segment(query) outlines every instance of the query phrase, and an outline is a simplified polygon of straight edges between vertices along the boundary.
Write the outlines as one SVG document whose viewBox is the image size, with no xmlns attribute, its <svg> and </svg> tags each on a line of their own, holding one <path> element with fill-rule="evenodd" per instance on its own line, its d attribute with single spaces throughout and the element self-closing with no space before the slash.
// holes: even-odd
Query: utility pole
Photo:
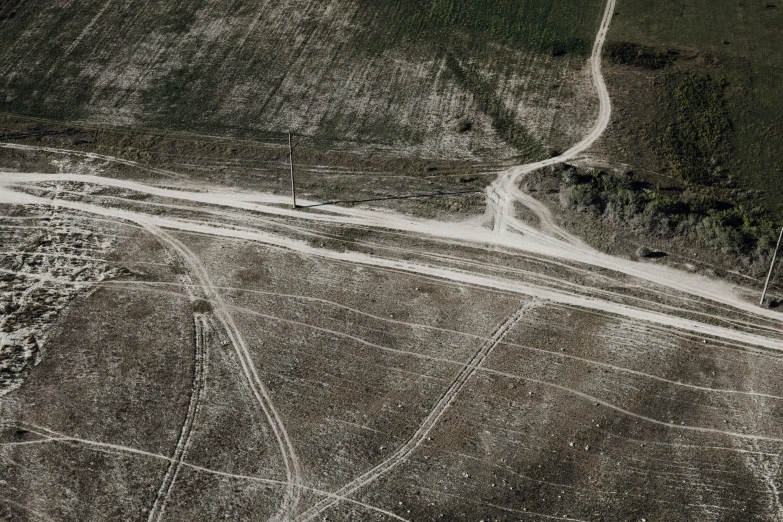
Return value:
<svg viewBox="0 0 783 522">
<path fill-rule="evenodd" d="M 288 135 L 290 164 L 291 182 L 292 195 L 293 199 L 293 204 L 292 208 L 295 209 L 297 208 L 296 197 L 295 181 L 293 160 L 292 137 L 291 133 L 289 131 Z"/>
<path fill-rule="evenodd" d="M 781 231 L 771 263 L 770 267 L 762 294 L 761 299 L 759 304 L 763 306 L 764 301 L 774 266 L 779 248 L 781 243 L 781 239 L 783 239 L 783 228 L 781 228 Z"/>
</svg>

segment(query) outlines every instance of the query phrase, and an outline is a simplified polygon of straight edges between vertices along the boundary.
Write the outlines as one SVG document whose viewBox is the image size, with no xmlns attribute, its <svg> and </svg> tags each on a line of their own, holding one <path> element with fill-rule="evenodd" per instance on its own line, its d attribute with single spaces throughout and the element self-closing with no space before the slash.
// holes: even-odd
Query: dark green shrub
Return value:
<svg viewBox="0 0 783 522">
<path fill-rule="evenodd" d="M 609 225 L 626 227 L 648 234 L 663 237 L 695 240 L 705 246 L 737 257 L 744 268 L 755 276 L 762 273 L 768 264 L 777 239 L 778 227 L 765 212 L 757 208 L 748 208 L 719 200 L 713 197 L 687 190 L 677 196 L 669 196 L 645 189 L 631 182 L 628 177 L 581 170 L 567 166 L 552 169 L 559 174 L 562 182 L 560 193 L 561 201 L 565 206 L 580 212 L 590 213 Z"/>
<path fill-rule="evenodd" d="M 636 44 L 628 42 L 610 42 L 605 45 L 604 54 L 613 62 L 618 64 L 654 70 L 663 68 L 669 66 L 677 59 L 678 55 L 677 51 L 667 50 L 657 50 L 651 47 Z"/>
<path fill-rule="evenodd" d="M 206 300 L 202 299 L 198 299 L 192 303 L 192 309 L 193 313 L 202 313 L 200 314 L 208 313 L 212 311 L 212 306 L 210 302 Z"/>
</svg>

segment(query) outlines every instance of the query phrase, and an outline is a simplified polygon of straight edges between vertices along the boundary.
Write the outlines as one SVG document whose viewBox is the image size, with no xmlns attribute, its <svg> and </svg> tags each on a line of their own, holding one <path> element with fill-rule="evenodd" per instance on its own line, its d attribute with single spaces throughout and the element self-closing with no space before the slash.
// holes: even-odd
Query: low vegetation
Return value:
<svg viewBox="0 0 783 522">
<path fill-rule="evenodd" d="M 488 43 L 500 44 L 515 48 L 562 55 L 567 53 L 589 55 L 594 35 L 589 28 L 589 21 L 582 16 L 585 10 L 584 2 L 540 0 L 486 0 L 467 2 L 459 0 L 360 0 L 363 5 L 393 31 L 396 40 L 434 41 L 443 42 L 443 37 L 470 36 L 471 46 L 482 46 Z M 387 46 L 390 39 L 383 39 Z"/>
<path fill-rule="evenodd" d="M 668 167 L 688 181 L 700 183 L 730 178 L 736 187 L 758 192 L 754 204 L 779 214 L 783 208 L 783 135 L 781 131 L 783 84 L 779 81 L 783 41 L 778 37 L 783 19 L 783 9 L 770 7 L 764 2 L 739 2 L 696 0 L 687 4 L 649 0 L 628 0 L 618 4 L 606 45 L 607 81 L 615 111 L 615 120 L 612 125 L 628 137 L 612 136 L 616 150 L 612 155 L 612 163 L 626 164 L 638 172 L 655 169 L 648 152 L 655 148 L 662 149 L 661 166 Z"/>
<path fill-rule="evenodd" d="M 191 306 L 193 313 L 200 314 L 206 314 L 212 312 L 212 306 L 210 302 L 206 300 L 202 299 L 196 299 Z"/>
<path fill-rule="evenodd" d="M 679 54 L 676 50 L 659 50 L 648 46 L 627 42 L 610 42 L 605 45 L 604 53 L 613 63 L 654 70 L 664 68 L 673 64 Z"/>
<path fill-rule="evenodd" d="M 727 159 L 732 151 L 732 126 L 725 107 L 724 98 L 725 81 L 720 82 L 705 74 L 687 74 L 669 94 L 670 114 L 664 116 L 665 127 L 659 139 L 662 154 L 673 171 L 687 182 L 710 183 L 723 176 Z"/>
<path fill-rule="evenodd" d="M 550 169 L 550 174 L 560 180 L 560 201 L 565 207 L 594 216 L 607 225 L 629 228 L 647 235 L 683 241 L 695 241 L 704 246 L 739 259 L 746 271 L 754 275 L 762 274 L 774 248 L 779 224 L 774 222 L 769 214 L 758 208 L 732 202 L 733 198 L 723 199 L 716 197 L 714 191 L 692 186 L 682 190 L 657 191 L 646 187 L 644 183 L 634 182 L 632 176 L 620 175 L 565 166 Z"/>
</svg>

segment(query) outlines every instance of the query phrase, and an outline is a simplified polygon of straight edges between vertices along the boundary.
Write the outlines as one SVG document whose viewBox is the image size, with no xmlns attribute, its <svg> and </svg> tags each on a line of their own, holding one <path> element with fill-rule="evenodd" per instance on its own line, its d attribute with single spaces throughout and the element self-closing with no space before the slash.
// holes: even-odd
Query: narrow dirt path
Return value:
<svg viewBox="0 0 783 522">
<path fill-rule="evenodd" d="M 194 373 L 190 397 L 187 411 L 173 455 L 156 496 L 147 518 L 148 522 L 157 522 L 162 520 L 168 498 L 173 488 L 190 444 L 191 435 L 199 405 L 206 388 L 207 356 L 208 345 L 206 340 L 207 328 L 207 322 L 203 314 L 194 314 L 193 318 L 194 326 Z"/>
<path fill-rule="evenodd" d="M 518 323 L 524 313 L 537 305 L 538 301 L 532 300 L 522 305 L 497 328 L 486 342 L 482 344 L 480 348 L 461 368 L 448 387 L 435 404 L 416 431 L 410 436 L 400 448 L 383 461 L 334 492 L 336 497 L 347 497 L 407 460 L 414 450 L 419 447 L 455 400 L 458 394 L 512 327 Z M 337 498 L 324 498 L 295 518 L 296 522 L 307 522 L 338 502 Z"/>
<path fill-rule="evenodd" d="M 302 477 L 298 459 L 291 440 L 266 388 L 260 378 L 244 340 L 232 318 L 222 297 L 215 289 L 206 269 L 196 255 L 181 242 L 162 230 L 146 222 L 139 223 L 163 243 L 173 248 L 187 265 L 191 274 L 195 277 L 206 298 L 212 305 L 213 312 L 225 330 L 236 352 L 250 388 L 264 413 L 277 441 L 285 468 L 287 485 L 284 498 L 276 517 L 280 520 L 289 520 L 295 511 L 301 496 Z"/>
<path fill-rule="evenodd" d="M 524 344 L 502 341 L 498 344 L 554 356 L 559 358 L 576 361 L 626 374 L 633 375 L 683 388 L 719 394 L 740 395 L 778 400 L 783 400 L 783 396 L 749 390 L 707 387 L 677 380 L 671 380 L 653 373 L 644 372 L 594 359 L 581 357 L 560 351 L 549 350 Z M 462 361 L 440 357 L 427 356 L 418 352 L 388 347 L 367 341 L 361 337 L 344 332 L 325 328 L 304 322 L 259 312 L 257 310 L 237 305 L 228 305 L 232 310 L 274 321 L 287 323 L 299 327 L 354 341 L 362 345 L 386 352 L 462 366 Z M 362 315 L 391 324 L 405 325 L 411 328 L 443 332 L 483 341 L 490 340 L 486 336 L 423 324 L 395 320 L 369 314 Z M 155 284 L 142 281 L 133 282 L 103 283 L 99 285 L 108 288 L 115 287 L 137 291 L 141 290 L 169 296 L 183 296 L 180 292 L 155 288 Z M 254 292 L 238 288 L 229 288 L 236 292 Z M 362 312 L 344 306 L 345 309 L 362 314 Z M 478 369 L 484 372 L 484 367 Z M 318 299 L 326 303 L 331 302 Z"/>
<path fill-rule="evenodd" d="M 560 155 L 552 158 L 512 168 L 503 173 L 487 190 L 488 199 L 493 208 L 494 222 L 493 230 L 498 234 L 506 233 L 506 222 L 511 222 L 528 233 L 534 233 L 533 229 L 515 218 L 514 201 L 519 201 L 533 211 L 539 219 L 543 230 L 553 236 L 559 237 L 569 243 L 583 247 L 585 243 L 556 225 L 549 210 L 533 198 L 522 193 L 517 186 L 519 177 L 544 167 L 559 164 L 573 159 L 593 145 L 601 136 L 609 124 L 611 113 L 611 101 L 601 69 L 603 48 L 615 9 L 616 0 L 608 0 L 603 15 L 593 47 L 590 59 L 591 76 L 599 98 L 599 112 L 597 121 L 592 130 L 579 142 Z"/>
<path fill-rule="evenodd" d="M 41 437 L 35 441 L 23 442 L 8 442 L 0 443 L 0 446 L 26 446 L 40 444 L 58 443 L 82 445 L 93 450 L 113 454 L 127 454 L 170 462 L 174 462 L 171 457 L 142 450 L 136 448 L 67 435 L 45 427 L 22 422 L 0 422 L 0 427 L 14 429 L 22 428 Z M 181 466 L 196 471 L 234 480 L 248 481 L 275 488 L 286 487 L 289 483 L 284 481 L 221 471 L 181 461 Z M 373 505 L 348 498 L 339 498 L 339 500 L 358 506 L 403 522 L 412 522 L 396 514 Z M 322 496 L 334 498 L 334 494 L 319 489 L 306 486 L 302 486 L 303 490 Z"/>
</svg>

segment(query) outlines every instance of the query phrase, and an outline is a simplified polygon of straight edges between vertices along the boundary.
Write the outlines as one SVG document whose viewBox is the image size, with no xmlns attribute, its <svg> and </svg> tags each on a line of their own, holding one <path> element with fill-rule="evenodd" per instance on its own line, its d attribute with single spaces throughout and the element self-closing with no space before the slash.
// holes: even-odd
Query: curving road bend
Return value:
<svg viewBox="0 0 783 522">
<path fill-rule="evenodd" d="M 532 229 L 514 217 L 514 201 L 519 201 L 533 211 L 539 218 L 544 231 L 582 248 L 587 248 L 581 240 L 563 230 L 555 224 L 551 214 L 547 208 L 532 197 L 521 192 L 518 188 L 518 181 L 521 176 L 544 167 L 559 164 L 574 159 L 594 144 L 603 134 L 609 123 L 611 115 L 611 101 L 601 69 L 603 48 L 615 9 L 616 0 L 608 0 L 603 15 L 592 51 L 590 59 L 591 76 L 599 98 L 599 109 L 598 118 L 593 128 L 583 139 L 560 155 L 555 157 L 512 168 L 504 172 L 500 176 L 487 190 L 488 200 L 493 205 L 494 221 L 493 231 L 500 234 L 506 233 L 506 221 L 512 221 L 516 228 L 531 233 Z"/>
</svg>

